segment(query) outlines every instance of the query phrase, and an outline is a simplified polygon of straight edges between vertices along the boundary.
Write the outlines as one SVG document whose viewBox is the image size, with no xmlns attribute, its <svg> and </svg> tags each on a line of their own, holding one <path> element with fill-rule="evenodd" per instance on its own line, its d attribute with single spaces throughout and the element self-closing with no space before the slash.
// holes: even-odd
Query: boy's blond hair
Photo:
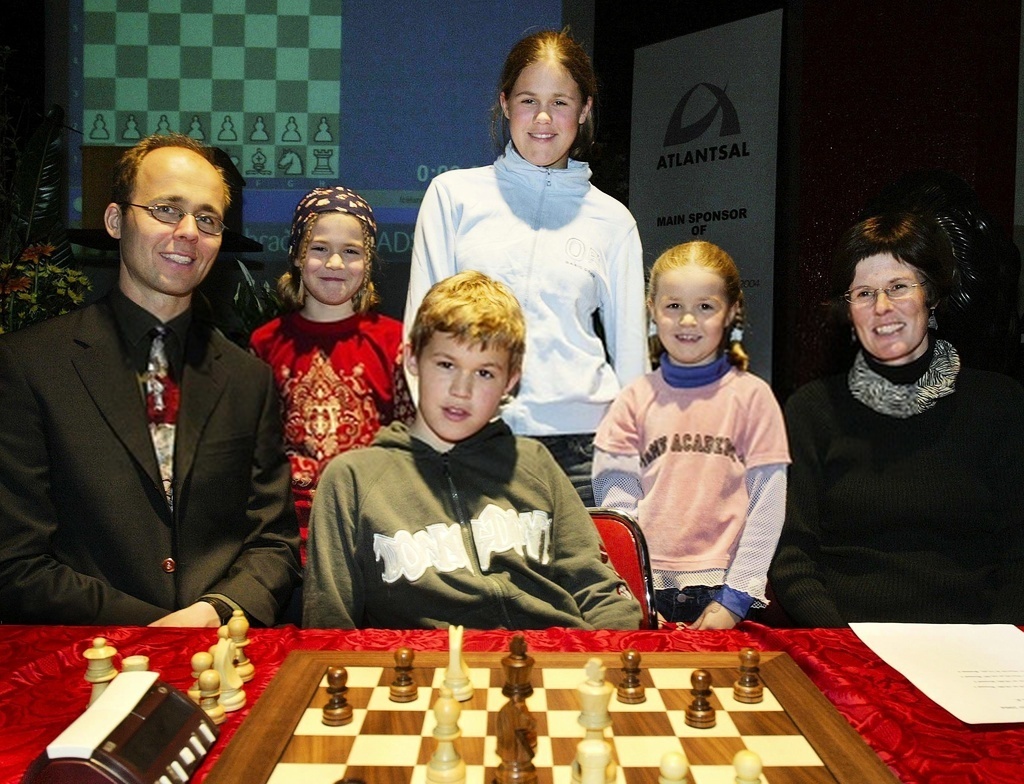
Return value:
<svg viewBox="0 0 1024 784">
<path fill-rule="evenodd" d="M 508 287 L 477 271 L 470 270 L 456 274 L 439 282 L 430 288 L 418 309 L 410 334 L 410 347 L 412 354 L 418 358 L 433 335 L 438 332 L 450 333 L 457 341 L 479 345 L 482 349 L 496 348 L 509 351 L 509 370 L 511 374 L 520 373 L 525 352 L 525 321 L 519 303 Z"/>
</svg>

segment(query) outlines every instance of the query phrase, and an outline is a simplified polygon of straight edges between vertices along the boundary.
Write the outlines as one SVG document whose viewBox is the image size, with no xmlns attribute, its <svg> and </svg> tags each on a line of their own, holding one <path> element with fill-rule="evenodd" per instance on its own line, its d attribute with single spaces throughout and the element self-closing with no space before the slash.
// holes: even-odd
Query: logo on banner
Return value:
<svg viewBox="0 0 1024 784">
<path fill-rule="evenodd" d="M 712 125 L 717 116 L 722 115 L 718 135 L 722 137 L 738 135 L 741 131 L 738 115 L 734 105 L 727 95 L 724 89 L 709 83 L 699 83 L 693 87 L 680 99 L 671 117 L 665 134 L 664 147 L 685 144 L 703 135 Z M 686 126 L 682 125 L 687 106 L 692 96 L 702 88 L 714 98 L 714 104 L 701 118 Z"/>
<path fill-rule="evenodd" d="M 722 138 L 740 135 L 741 127 L 738 112 L 724 89 L 710 83 L 703 82 L 695 85 L 682 96 L 671 115 L 664 139 L 664 147 L 674 147 L 691 142 L 705 135 L 718 120 L 718 137 Z M 657 169 L 673 168 L 740 157 L 750 156 L 747 142 L 743 141 L 696 148 L 678 152 L 668 152 L 659 157 Z M 688 106 L 695 95 L 709 95 L 714 104 L 699 118 L 684 126 Z"/>
</svg>

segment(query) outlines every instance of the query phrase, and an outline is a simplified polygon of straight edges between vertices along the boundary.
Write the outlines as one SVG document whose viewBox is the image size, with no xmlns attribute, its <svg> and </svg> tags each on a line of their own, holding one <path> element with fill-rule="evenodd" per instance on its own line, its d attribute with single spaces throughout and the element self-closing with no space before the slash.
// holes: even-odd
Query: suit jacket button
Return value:
<svg viewBox="0 0 1024 784">
<path fill-rule="evenodd" d="M 161 564 L 163 571 L 169 574 L 174 572 L 176 568 L 176 563 L 174 559 L 168 557 L 163 560 Z"/>
</svg>

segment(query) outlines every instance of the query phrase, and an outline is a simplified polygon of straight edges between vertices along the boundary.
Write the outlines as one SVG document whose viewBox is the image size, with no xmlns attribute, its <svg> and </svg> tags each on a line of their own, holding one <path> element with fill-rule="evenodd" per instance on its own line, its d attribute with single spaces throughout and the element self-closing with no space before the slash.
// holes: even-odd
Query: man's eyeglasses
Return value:
<svg viewBox="0 0 1024 784">
<path fill-rule="evenodd" d="M 130 203 L 125 203 L 124 206 L 131 206 L 140 208 L 149 212 L 151 216 L 162 223 L 170 225 L 177 225 L 187 215 L 191 215 L 194 219 L 199 230 L 205 234 L 217 236 L 223 233 L 226 227 L 225 222 L 215 215 L 203 212 L 194 213 L 188 212 L 173 204 L 161 203 L 146 205 Z"/>
<path fill-rule="evenodd" d="M 886 287 L 872 289 L 864 287 L 850 290 L 841 295 L 842 299 L 856 307 L 865 307 L 874 305 L 879 294 L 884 292 L 887 298 L 892 301 L 896 301 L 907 298 L 912 294 L 914 289 L 926 285 L 922 283 L 907 283 L 899 282 Z"/>
</svg>

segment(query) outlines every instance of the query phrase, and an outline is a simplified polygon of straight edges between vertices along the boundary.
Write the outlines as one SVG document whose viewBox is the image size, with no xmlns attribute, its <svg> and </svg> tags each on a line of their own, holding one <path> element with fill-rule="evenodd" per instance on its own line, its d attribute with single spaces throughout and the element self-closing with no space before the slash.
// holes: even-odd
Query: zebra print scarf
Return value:
<svg viewBox="0 0 1024 784">
<path fill-rule="evenodd" d="M 939 339 L 935 341 L 933 358 L 928 369 L 923 376 L 914 383 L 903 385 L 892 383 L 871 369 L 864 358 L 863 350 L 858 353 L 848 375 L 848 386 L 854 398 L 878 413 L 897 418 L 904 419 L 932 408 L 939 399 L 953 393 L 957 374 L 960 368 L 960 359 L 955 349 L 949 342 Z"/>
</svg>

